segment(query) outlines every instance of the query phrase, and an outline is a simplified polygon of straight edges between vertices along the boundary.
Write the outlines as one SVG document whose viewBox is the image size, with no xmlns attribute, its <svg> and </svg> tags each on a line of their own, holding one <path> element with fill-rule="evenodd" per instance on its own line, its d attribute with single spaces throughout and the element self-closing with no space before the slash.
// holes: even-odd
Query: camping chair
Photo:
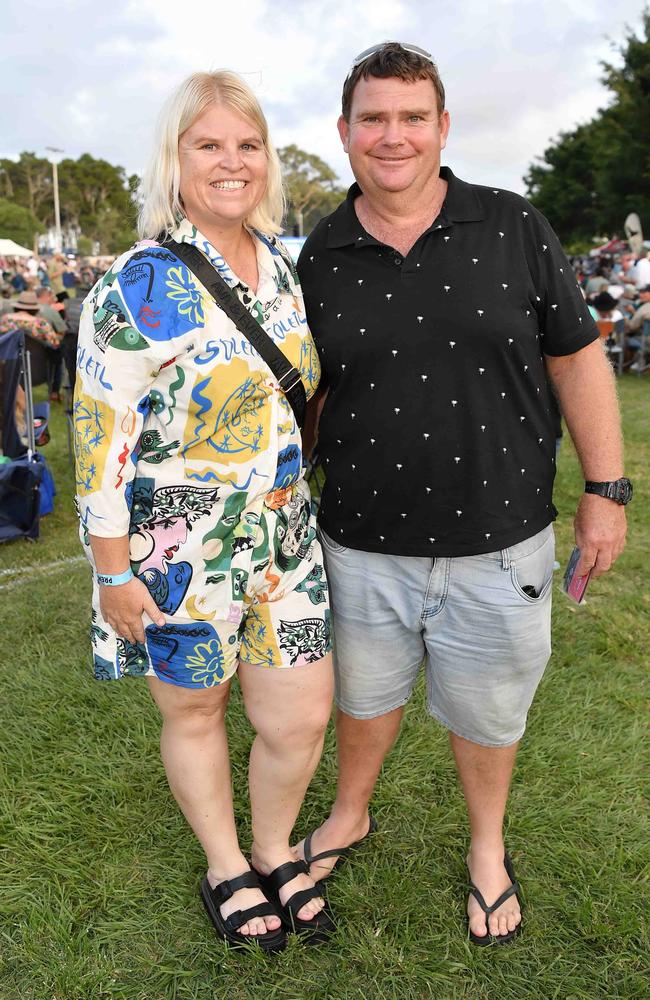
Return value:
<svg viewBox="0 0 650 1000">
<path fill-rule="evenodd" d="M 599 320 L 596 321 L 600 336 L 604 341 L 604 345 L 606 353 L 619 376 L 622 374 L 624 366 L 624 333 L 625 323 L 623 319 L 617 321 Z"/>
<path fill-rule="evenodd" d="M 39 518 L 53 510 L 54 483 L 42 456 L 36 451 L 36 437 L 46 433 L 49 414 L 49 403 L 33 404 L 30 355 L 25 343 L 25 333 L 15 330 L 0 337 L 0 445 L 4 458 L 0 466 L 0 543 L 22 537 L 34 540 L 39 536 Z"/>
</svg>

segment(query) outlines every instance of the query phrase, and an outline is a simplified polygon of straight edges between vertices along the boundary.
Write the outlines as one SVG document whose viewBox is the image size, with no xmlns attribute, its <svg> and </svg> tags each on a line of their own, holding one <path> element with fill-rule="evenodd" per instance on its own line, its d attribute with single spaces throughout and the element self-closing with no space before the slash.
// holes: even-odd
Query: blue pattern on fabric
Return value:
<svg viewBox="0 0 650 1000">
<path fill-rule="evenodd" d="M 192 330 L 205 327 L 205 320 L 203 296 L 187 268 L 172 253 L 151 251 L 131 259 L 118 276 L 120 290 L 137 329 L 151 341 L 162 341 L 179 337 Z"/>
<path fill-rule="evenodd" d="M 224 654 L 221 640 L 214 627 L 207 623 L 194 623 L 190 624 L 171 624 L 161 627 L 150 625 L 145 629 L 147 649 L 155 672 L 162 680 L 184 687 L 209 687 L 220 683 L 225 674 L 224 667 Z"/>
</svg>

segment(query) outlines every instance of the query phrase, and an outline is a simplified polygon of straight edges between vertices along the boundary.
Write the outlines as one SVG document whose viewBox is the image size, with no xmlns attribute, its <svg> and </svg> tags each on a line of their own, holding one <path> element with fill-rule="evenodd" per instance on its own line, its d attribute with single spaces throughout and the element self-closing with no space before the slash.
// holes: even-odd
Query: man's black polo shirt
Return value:
<svg viewBox="0 0 650 1000">
<path fill-rule="evenodd" d="M 327 475 L 320 516 L 322 528 L 340 544 L 363 550 L 418 556 L 459 556 L 498 550 L 537 533 L 557 515 L 552 503 L 555 441 L 543 355 L 570 355 L 599 337 L 570 267 L 549 224 L 526 200 L 508 191 L 467 184 L 442 167 L 449 188 L 439 216 L 405 257 L 364 232 L 353 208 L 361 189 L 353 184 L 344 203 L 316 227 L 305 244 L 298 265 L 310 325 L 319 353 L 328 394 L 320 423 L 319 450 Z"/>
</svg>

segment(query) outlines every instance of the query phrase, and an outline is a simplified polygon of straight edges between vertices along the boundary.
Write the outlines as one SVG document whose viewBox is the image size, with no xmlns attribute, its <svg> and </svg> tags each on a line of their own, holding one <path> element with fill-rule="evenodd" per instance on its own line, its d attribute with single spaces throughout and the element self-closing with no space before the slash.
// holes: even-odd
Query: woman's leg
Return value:
<svg viewBox="0 0 650 1000">
<path fill-rule="evenodd" d="M 307 788 L 321 756 L 324 734 L 330 716 L 333 693 L 333 682 L 331 654 L 314 663 L 291 668 L 273 669 L 241 663 L 238 674 L 247 712 L 256 734 L 251 750 L 249 776 L 253 837 L 252 857 L 254 866 L 265 875 L 285 862 L 296 860 L 289 846 L 289 838 Z M 283 904 L 296 891 L 313 886 L 313 880 L 308 875 L 299 875 L 280 891 Z M 310 919 L 323 907 L 322 899 L 308 901 L 298 914 L 301 919 Z"/>
<path fill-rule="evenodd" d="M 163 718 L 161 737 L 161 753 L 172 793 L 205 852 L 208 865 L 208 879 L 211 886 L 241 874 L 250 868 L 239 847 L 234 819 L 229 758 L 224 721 L 230 684 L 204 689 L 182 688 L 148 676 L 149 688 Z M 220 907 L 223 917 L 236 910 L 248 908 L 264 901 L 264 897 L 257 889 L 241 889 Z M 262 934 L 280 927 L 278 917 L 257 917 L 240 928 L 241 934 Z"/>
</svg>

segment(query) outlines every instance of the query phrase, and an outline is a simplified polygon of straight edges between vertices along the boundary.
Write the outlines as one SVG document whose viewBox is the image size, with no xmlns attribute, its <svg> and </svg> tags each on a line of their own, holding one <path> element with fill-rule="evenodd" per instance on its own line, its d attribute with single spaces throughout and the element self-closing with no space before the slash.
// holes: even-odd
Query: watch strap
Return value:
<svg viewBox="0 0 650 1000">
<path fill-rule="evenodd" d="M 585 493 L 595 494 L 614 501 L 622 505 L 627 504 L 632 498 L 632 485 L 629 479 L 622 477 L 614 481 L 586 481 L 584 488 Z"/>
</svg>

